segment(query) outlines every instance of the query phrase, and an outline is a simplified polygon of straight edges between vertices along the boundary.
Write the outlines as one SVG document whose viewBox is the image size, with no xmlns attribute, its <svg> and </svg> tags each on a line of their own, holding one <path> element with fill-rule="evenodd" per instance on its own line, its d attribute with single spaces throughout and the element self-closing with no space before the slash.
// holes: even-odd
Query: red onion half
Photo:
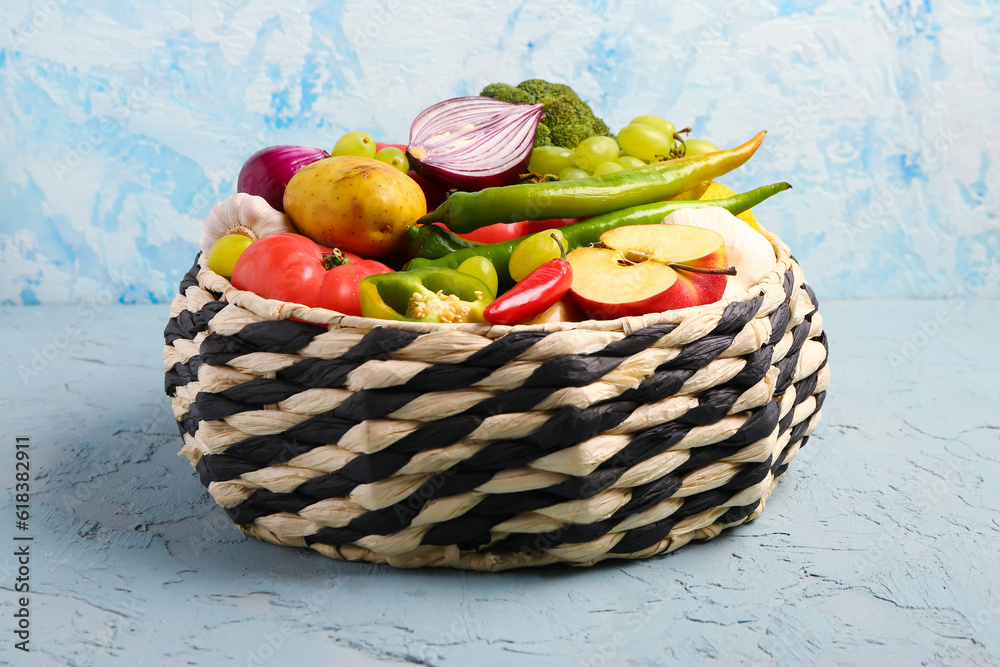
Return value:
<svg viewBox="0 0 1000 667">
<path fill-rule="evenodd" d="M 421 175 L 447 188 L 470 191 L 516 183 L 525 172 L 533 147 L 538 124 L 544 109 L 543 103 L 530 105 L 509 103 L 485 97 L 474 96 L 446 100 L 424 109 L 411 124 L 408 154 L 413 168 Z"/>
<path fill-rule="evenodd" d="M 261 196 L 277 211 L 283 212 L 283 195 L 288 182 L 297 171 L 308 164 L 331 156 L 327 151 L 317 148 L 284 145 L 265 148 L 252 155 L 243 166 L 238 177 L 237 192 Z"/>
</svg>

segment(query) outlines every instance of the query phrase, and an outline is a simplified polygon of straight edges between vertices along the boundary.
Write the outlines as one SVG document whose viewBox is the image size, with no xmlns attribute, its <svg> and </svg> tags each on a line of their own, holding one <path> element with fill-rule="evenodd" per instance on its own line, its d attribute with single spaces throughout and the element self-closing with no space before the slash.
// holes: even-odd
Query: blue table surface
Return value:
<svg viewBox="0 0 1000 667">
<path fill-rule="evenodd" d="M 996 301 L 864 301 L 820 304 L 831 346 L 832 382 L 821 423 L 757 520 L 651 561 L 610 561 L 589 569 L 554 567 L 491 574 L 448 570 L 400 570 L 369 564 L 335 562 L 309 550 L 284 548 L 245 537 L 230 523 L 177 452 L 182 445 L 162 385 L 162 333 L 168 306 L 0 307 L 4 380 L 0 395 L 3 489 L 0 514 L 1 662 L 20 665 L 455 665 L 874 664 L 1000 664 L 1000 490 L 1000 414 L 998 396 L 1000 310 Z M 30 654 L 14 649 L 17 560 L 14 536 L 30 536 Z M 17 436 L 30 438 L 31 490 L 28 531 L 15 529 L 14 462 Z"/>
</svg>

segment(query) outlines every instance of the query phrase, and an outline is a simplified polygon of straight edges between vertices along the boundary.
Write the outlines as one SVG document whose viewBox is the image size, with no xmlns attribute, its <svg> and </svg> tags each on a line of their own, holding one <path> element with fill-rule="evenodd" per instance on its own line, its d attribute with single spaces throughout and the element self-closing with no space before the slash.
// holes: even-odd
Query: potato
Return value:
<svg viewBox="0 0 1000 667">
<path fill-rule="evenodd" d="M 426 202 L 423 192 L 417 183 L 395 168 L 377 160 L 348 156 L 339 156 L 319 160 L 303 167 L 291 178 L 285 190 L 283 200 L 284 209 L 299 232 L 320 244 L 353 252 L 368 258 L 383 256 L 402 249 L 405 245 L 407 228 L 426 212 Z"/>
</svg>

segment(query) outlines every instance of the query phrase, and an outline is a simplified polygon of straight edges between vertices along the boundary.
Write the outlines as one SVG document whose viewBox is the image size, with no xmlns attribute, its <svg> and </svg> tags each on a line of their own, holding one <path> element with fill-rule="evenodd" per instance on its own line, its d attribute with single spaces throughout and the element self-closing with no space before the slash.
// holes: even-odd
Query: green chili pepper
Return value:
<svg viewBox="0 0 1000 667">
<path fill-rule="evenodd" d="M 674 211 L 686 208 L 701 208 L 718 205 L 736 215 L 780 192 L 791 188 L 790 184 L 782 182 L 765 186 L 726 198 L 710 200 L 675 200 L 637 206 L 593 217 L 559 228 L 568 244 L 567 251 L 599 241 L 602 234 L 611 229 L 628 225 L 655 224 Z M 438 267 L 457 268 L 466 259 L 479 255 L 489 259 L 497 271 L 501 288 L 508 287 L 513 283 L 509 273 L 509 261 L 513 250 L 528 236 L 523 236 L 509 241 L 460 250 L 433 260 L 417 258 L 410 261 L 405 268 Z"/>
<path fill-rule="evenodd" d="M 366 317 L 402 321 L 435 322 L 484 322 L 483 311 L 494 299 L 494 294 L 483 281 L 473 276 L 448 268 L 423 268 L 417 270 L 371 275 L 361 280 L 359 287 L 362 316 Z"/>
<path fill-rule="evenodd" d="M 698 182 L 712 180 L 742 165 L 751 157 L 763 141 L 764 131 L 748 142 L 732 149 L 666 161 L 582 179 L 487 188 L 477 192 L 455 192 L 434 211 L 418 219 L 418 225 L 441 221 L 457 234 L 468 233 L 490 223 L 524 220 L 592 216 L 668 199 Z"/>
<path fill-rule="evenodd" d="M 445 228 L 435 224 L 430 224 L 421 226 L 411 226 L 406 229 L 407 243 L 407 250 L 410 257 L 421 257 L 431 259 L 435 259 L 459 250 L 477 247 L 484 244 L 467 240 L 450 233 Z"/>
</svg>

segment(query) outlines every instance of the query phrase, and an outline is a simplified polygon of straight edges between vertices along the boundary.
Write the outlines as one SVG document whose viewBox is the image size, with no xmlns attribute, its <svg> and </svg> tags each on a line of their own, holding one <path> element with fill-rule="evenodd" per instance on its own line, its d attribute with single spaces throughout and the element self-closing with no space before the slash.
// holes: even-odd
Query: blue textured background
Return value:
<svg viewBox="0 0 1000 667">
<path fill-rule="evenodd" d="M 640 113 L 658 113 L 720 145 L 738 144 L 764 128 L 771 133 L 753 162 L 722 181 L 737 190 L 788 179 L 796 189 L 761 207 L 758 218 L 789 242 L 822 297 L 1000 297 L 997 165 L 1000 155 L 1000 47 L 997 2 L 839 1 L 835 2 L 739 0 L 695 3 L 437 2 L 431 10 L 398 0 L 338 3 L 225 0 L 165 8 L 151 1 L 10 2 L 0 15 L 0 151 L 4 183 L 0 196 L 0 304 L 166 302 L 193 258 L 201 221 L 214 203 L 232 193 L 242 160 L 265 144 L 298 143 L 328 147 L 347 129 L 364 129 L 387 141 L 405 141 L 410 121 L 422 108 L 450 96 L 476 93 L 485 83 L 539 77 L 571 83 L 615 129 Z"/>
</svg>

